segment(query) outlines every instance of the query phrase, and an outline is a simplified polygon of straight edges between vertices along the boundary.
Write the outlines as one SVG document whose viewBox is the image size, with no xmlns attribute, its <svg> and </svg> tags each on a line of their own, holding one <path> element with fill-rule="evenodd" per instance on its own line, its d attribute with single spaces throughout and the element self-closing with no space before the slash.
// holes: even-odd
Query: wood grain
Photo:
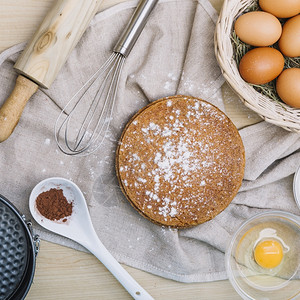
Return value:
<svg viewBox="0 0 300 300">
<path fill-rule="evenodd" d="M 27 298 L 28 300 L 69 299 L 75 300 L 84 299 L 94 300 L 99 299 L 132 299 L 123 288 L 94 256 L 48 242 L 42 241 L 41 250 L 38 256 L 37 263 L 37 268 L 34 281 Z M 207 283 L 193 283 L 189 284 L 181 283 L 159 277 L 124 265 L 122 266 L 156 299 L 170 299 L 175 300 L 204 299 L 208 300 L 212 299 L 233 300 L 241 299 L 233 289 L 228 281 L 222 281 Z"/>
<path fill-rule="evenodd" d="M 36 83 L 45 88 L 49 88 L 68 57 L 70 53 L 78 42 L 89 23 L 92 18 L 99 9 L 99 4 L 103 1 L 93 0 L 58 0 L 49 11 L 39 27 L 19 57 L 15 65 L 18 72 L 33 80 Z"/>
<path fill-rule="evenodd" d="M 4 104 L 0 109 L 0 126 L 1 130 L 0 135 L 0 142 L 2 142 L 10 136 L 18 122 L 20 118 L 24 108 L 27 102 L 30 98 L 38 89 L 38 85 L 26 78 L 21 75 L 19 75 L 16 80 L 15 86 L 11 94 L 6 100 Z"/>
<path fill-rule="evenodd" d="M 102 299 L 115 300 L 131 298 L 123 288 L 93 255 L 44 241 L 42 241 L 40 253 L 37 258 L 36 273 L 27 300 L 78 299 Z M 0 0 L 0 51 L 18 43 L 26 41 L 31 37 L 52 5 L 56 0 L 45 0 L 41 1 L 31 0 Z M 156 299 L 187 299 L 203 299 L 207 300 L 214 299 L 230 300 L 241 299 L 234 290 L 228 281 L 186 284 L 165 279 L 124 265 L 124 268 Z M 243 105 L 226 84 L 223 87 L 223 95 L 227 113 L 238 127 L 244 127 L 260 120 L 258 116 Z M 101 10 L 124 0 L 104 0 L 100 9 Z M 215 9 L 220 10 L 223 0 L 210 0 Z"/>
</svg>

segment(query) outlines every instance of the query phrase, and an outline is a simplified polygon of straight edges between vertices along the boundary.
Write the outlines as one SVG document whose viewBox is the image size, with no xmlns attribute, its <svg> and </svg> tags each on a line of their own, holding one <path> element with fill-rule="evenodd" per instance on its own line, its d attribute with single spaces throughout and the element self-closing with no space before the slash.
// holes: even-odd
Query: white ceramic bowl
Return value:
<svg viewBox="0 0 300 300">
<path fill-rule="evenodd" d="M 300 165 L 298 169 L 296 172 L 295 172 L 293 184 L 293 189 L 294 197 L 299 209 L 300 209 Z"/>
</svg>

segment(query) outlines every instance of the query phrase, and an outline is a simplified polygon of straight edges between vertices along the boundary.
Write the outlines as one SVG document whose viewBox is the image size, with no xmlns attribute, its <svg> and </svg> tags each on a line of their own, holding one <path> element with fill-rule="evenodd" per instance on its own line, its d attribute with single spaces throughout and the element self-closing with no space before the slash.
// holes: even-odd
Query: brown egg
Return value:
<svg viewBox="0 0 300 300">
<path fill-rule="evenodd" d="M 281 37 L 279 40 L 279 46 L 280 50 L 285 56 L 294 57 L 300 56 L 300 15 L 298 15 L 288 20 L 287 20 L 283 27 L 283 29 Z"/>
<path fill-rule="evenodd" d="M 286 69 L 281 73 L 276 82 L 276 89 L 279 96 L 285 103 L 291 106 L 296 108 L 300 108 L 300 69 L 296 68 L 289 68 L 291 69 Z"/>
<path fill-rule="evenodd" d="M 234 25 L 235 32 L 240 39 L 244 42 L 250 45 L 255 46 L 268 46 L 273 44 L 280 38 L 282 31 L 282 27 L 278 19 L 272 15 L 266 12 L 258 11 L 254 11 L 241 15 L 236 21 Z"/>
<path fill-rule="evenodd" d="M 273 48 L 267 47 L 262 47 L 260 48 L 255 48 L 247 52 L 242 58 L 239 65 L 239 71 L 242 78 L 246 81 L 253 84 L 264 84 L 271 81 L 277 77 L 282 71 L 284 66 L 284 59 L 281 53 L 277 50 Z"/>
<path fill-rule="evenodd" d="M 300 13 L 300 0 L 259 0 L 259 4 L 262 10 L 270 13 L 275 16 L 279 18 L 289 18 L 294 16 Z"/>
</svg>

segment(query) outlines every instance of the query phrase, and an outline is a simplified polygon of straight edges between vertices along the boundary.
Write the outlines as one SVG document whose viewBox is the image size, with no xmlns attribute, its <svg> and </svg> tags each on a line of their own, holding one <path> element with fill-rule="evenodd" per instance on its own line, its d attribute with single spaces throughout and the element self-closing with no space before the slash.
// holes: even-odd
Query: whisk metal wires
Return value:
<svg viewBox="0 0 300 300">
<path fill-rule="evenodd" d="M 96 151 L 103 143 L 107 134 L 113 115 L 115 101 L 122 68 L 127 57 L 144 27 L 149 16 L 158 1 L 159 0 L 141 0 L 123 33 L 115 46 L 112 54 L 96 73 L 90 78 L 70 100 L 60 113 L 55 124 L 55 140 L 60 150 L 67 155 L 87 155 Z"/>
<path fill-rule="evenodd" d="M 125 58 L 122 54 L 113 52 L 106 62 L 102 66 L 80 89 L 70 100 L 60 113 L 55 125 L 55 138 L 60 150 L 66 154 L 71 155 L 75 155 L 80 154 L 85 155 L 95 152 L 102 144 L 109 127 L 112 116 L 116 95 L 118 83 Z M 91 94 L 95 94 L 94 98 Z"/>
</svg>

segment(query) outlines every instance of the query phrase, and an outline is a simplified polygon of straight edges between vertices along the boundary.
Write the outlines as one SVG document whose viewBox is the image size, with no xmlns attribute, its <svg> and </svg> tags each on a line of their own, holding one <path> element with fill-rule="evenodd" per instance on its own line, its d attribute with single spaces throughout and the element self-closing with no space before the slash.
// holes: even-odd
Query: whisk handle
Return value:
<svg viewBox="0 0 300 300">
<path fill-rule="evenodd" d="M 158 1 L 159 0 L 141 0 L 135 10 L 135 11 L 128 24 L 121 35 L 118 41 L 113 50 L 113 51 L 121 54 L 125 56 L 128 56 L 135 43 L 143 29 L 145 25 L 150 14 Z"/>
</svg>

